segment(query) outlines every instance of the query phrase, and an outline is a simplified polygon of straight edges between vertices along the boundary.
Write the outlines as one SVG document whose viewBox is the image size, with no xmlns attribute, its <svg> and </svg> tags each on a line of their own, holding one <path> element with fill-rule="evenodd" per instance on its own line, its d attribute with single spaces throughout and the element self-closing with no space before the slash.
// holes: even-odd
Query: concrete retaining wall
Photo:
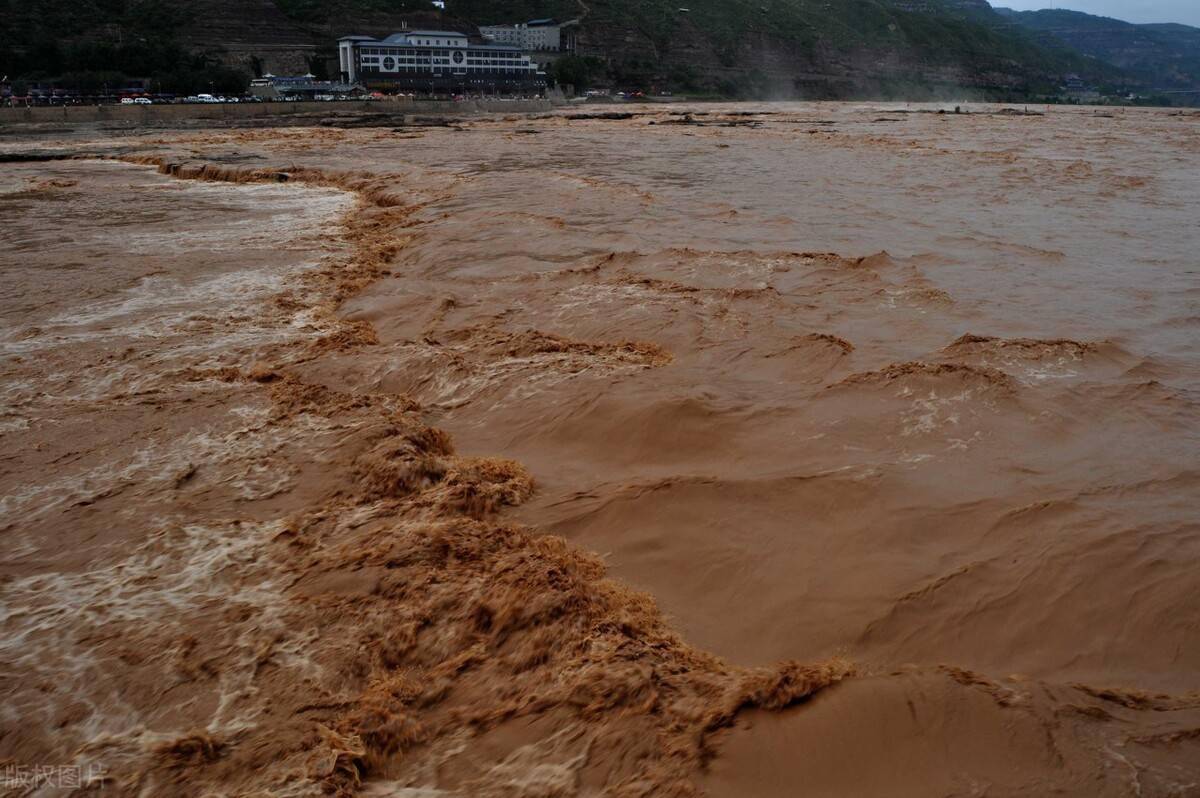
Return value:
<svg viewBox="0 0 1200 798">
<path fill-rule="evenodd" d="M 486 100 L 457 102 L 406 99 L 374 101 L 211 104 L 71 106 L 18 108 L 0 108 L 0 126 L 31 124 L 88 124 L 101 123 L 132 127 L 167 127 L 186 124 L 198 120 L 221 120 L 235 123 L 239 120 L 277 118 L 281 124 L 298 124 L 303 117 L 321 118 L 342 115 L 371 114 L 427 114 L 454 116 L 481 113 L 531 113 L 551 110 L 559 104 L 549 100 Z"/>
</svg>

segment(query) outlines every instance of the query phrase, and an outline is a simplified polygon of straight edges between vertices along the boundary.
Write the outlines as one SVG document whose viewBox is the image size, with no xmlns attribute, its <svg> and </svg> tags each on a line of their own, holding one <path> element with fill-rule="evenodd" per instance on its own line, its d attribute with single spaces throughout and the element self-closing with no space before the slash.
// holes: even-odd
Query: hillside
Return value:
<svg viewBox="0 0 1200 798">
<path fill-rule="evenodd" d="M 1066 73 L 1081 73 L 1094 83 L 1125 85 L 1121 70 L 1071 51 L 1053 38 L 1011 22 L 992 11 L 986 0 L 448 0 L 445 12 L 436 11 L 428 0 L 193 0 L 187 4 L 158 0 L 0 0 L 0 72 L 20 78 L 80 86 L 117 85 L 126 77 L 153 77 L 161 90 L 182 92 L 210 86 L 230 91 L 256 73 L 332 72 L 335 38 L 349 33 L 386 34 L 407 24 L 473 31 L 475 25 L 545 16 L 581 19 L 578 57 L 558 68 L 577 85 L 590 83 L 753 97 L 944 97 L 1017 98 L 1055 93 Z"/>
<path fill-rule="evenodd" d="M 544 15 L 566 18 L 583 15 L 579 44 L 581 53 L 605 59 L 610 74 L 617 84 L 670 86 L 756 96 L 842 97 L 859 95 L 919 97 L 938 96 L 1004 96 L 1055 91 L 1064 73 L 1087 71 L 1099 81 L 1120 79 L 1118 70 L 1091 62 L 1058 46 L 1048 47 L 1006 24 L 981 0 L 688 0 L 685 11 L 677 0 L 448 0 L 447 9 L 481 24 Z"/>
<path fill-rule="evenodd" d="M 444 23 L 428 0 L 187 0 L 37 0 L 0 0 L 0 74 L 19 81 L 48 82 L 92 92 L 103 86 L 118 87 L 130 78 L 152 78 L 155 90 L 188 93 L 200 90 L 242 91 L 251 75 L 266 71 L 283 74 L 325 70 L 333 60 L 335 38 L 347 30 L 386 33 L 399 28 L 404 21 Z"/>
<path fill-rule="evenodd" d="M 1200 28 L 1177 24 L 1134 24 L 1115 19 L 1062 10 L 1049 10 L 1018 12 L 1007 9 L 997 9 L 1003 18 L 1032 33 L 1044 44 L 1066 46 L 1091 57 L 1120 67 L 1150 88 L 1165 90 L 1200 90 Z"/>
</svg>

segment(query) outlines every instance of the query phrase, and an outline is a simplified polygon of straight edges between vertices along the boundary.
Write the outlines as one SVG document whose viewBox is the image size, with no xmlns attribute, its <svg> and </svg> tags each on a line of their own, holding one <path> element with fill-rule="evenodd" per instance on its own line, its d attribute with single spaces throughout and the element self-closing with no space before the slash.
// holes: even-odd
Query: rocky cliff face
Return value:
<svg viewBox="0 0 1200 798">
<path fill-rule="evenodd" d="M 304 74 L 310 67 L 310 61 L 322 47 L 328 47 L 328 42 L 320 41 L 311 30 L 284 15 L 272 0 L 240 0 L 234 4 L 227 0 L 191 0 L 195 23 L 179 33 L 181 41 L 192 48 L 212 53 L 222 61 L 250 73 L 260 70 L 276 74 Z"/>
<path fill-rule="evenodd" d="M 919 97 L 992 96 L 1054 88 L 1065 71 L 1087 68 L 1082 59 L 1037 46 L 1026 37 L 1008 35 L 984 0 L 845 0 L 841 2 L 743 2 L 739 0 L 692 0 L 684 13 L 675 2 L 616 0 L 590 0 L 579 37 L 580 53 L 605 59 L 616 84 L 631 87 L 678 86 L 765 97 L 843 97 L 868 94 Z M 490 0 L 470 0 L 476 8 Z"/>
<path fill-rule="evenodd" d="M 336 71 L 336 39 L 346 35 L 386 36 L 405 27 L 431 27 L 461 29 L 474 32 L 474 27 L 433 12 L 390 11 L 372 6 L 357 8 L 346 2 L 319 15 L 299 18 L 285 14 L 276 0 L 191 0 L 197 19 L 204 21 L 185 32 L 182 38 L 190 47 L 212 53 L 226 64 L 252 72 L 259 70 L 276 74 L 302 74 L 311 69 Z"/>
</svg>

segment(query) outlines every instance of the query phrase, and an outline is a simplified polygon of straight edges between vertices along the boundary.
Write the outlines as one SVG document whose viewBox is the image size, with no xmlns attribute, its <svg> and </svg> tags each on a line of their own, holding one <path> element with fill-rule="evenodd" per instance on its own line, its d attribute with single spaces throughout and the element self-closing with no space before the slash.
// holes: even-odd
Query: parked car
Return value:
<svg viewBox="0 0 1200 798">
<path fill-rule="evenodd" d="M 149 98 L 145 97 L 139 97 L 134 99 L 134 104 L 141 105 L 151 105 L 153 101 Z"/>
<path fill-rule="evenodd" d="M 120 99 L 120 104 L 125 105 L 131 105 L 135 103 L 134 98 L 128 97 L 124 97 Z"/>
</svg>

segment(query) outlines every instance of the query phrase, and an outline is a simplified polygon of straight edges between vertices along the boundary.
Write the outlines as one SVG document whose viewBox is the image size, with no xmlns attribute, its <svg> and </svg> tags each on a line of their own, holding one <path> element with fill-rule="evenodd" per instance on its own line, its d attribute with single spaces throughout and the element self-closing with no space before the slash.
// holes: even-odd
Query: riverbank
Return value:
<svg viewBox="0 0 1200 798">
<path fill-rule="evenodd" d="M 452 116 L 546 112 L 565 104 L 560 101 L 547 99 L 442 101 L 411 99 L 397 99 L 384 101 L 241 103 L 150 105 L 118 105 L 0 108 L 0 132 L 35 128 L 40 125 L 67 128 L 95 125 L 116 129 L 145 129 L 183 127 L 259 126 L 286 127 L 319 124 L 327 120 L 332 124 L 381 117 L 401 117 L 412 114 Z"/>
</svg>

